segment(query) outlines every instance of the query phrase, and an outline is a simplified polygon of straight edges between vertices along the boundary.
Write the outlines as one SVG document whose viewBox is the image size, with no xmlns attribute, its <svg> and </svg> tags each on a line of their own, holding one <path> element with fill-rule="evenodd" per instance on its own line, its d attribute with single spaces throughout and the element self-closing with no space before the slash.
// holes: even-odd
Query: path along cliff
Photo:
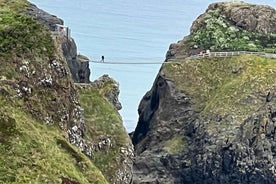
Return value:
<svg viewBox="0 0 276 184">
<path fill-rule="evenodd" d="M 136 128 L 132 135 L 132 140 L 135 147 L 134 175 L 133 184 L 144 183 L 154 184 L 161 183 L 205 184 L 238 183 L 242 184 L 247 183 L 269 184 L 276 183 L 276 64 L 276 59 L 260 56 L 244 55 L 229 57 L 215 57 L 196 59 L 189 58 L 190 55 L 198 54 L 202 50 L 209 50 L 213 52 L 246 50 L 252 52 L 261 52 L 276 53 L 276 25 L 276 12 L 272 7 L 236 2 L 230 3 L 215 3 L 210 5 L 206 11 L 196 19 L 192 25 L 190 34 L 177 43 L 171 45 L 167 54 L 167 58 L 155 80 L 152 87 L 144 96 L 139 105 L 139 120 Z"/>
</svg>

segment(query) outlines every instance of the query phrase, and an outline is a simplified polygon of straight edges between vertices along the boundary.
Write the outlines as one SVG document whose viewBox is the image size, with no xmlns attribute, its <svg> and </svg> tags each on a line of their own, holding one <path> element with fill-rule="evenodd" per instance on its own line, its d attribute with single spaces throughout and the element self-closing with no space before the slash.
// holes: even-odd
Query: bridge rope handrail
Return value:
<svg viewBox="0 0 276 184">
<path fill-rule="evenodd" d="M 136 64 L 134 65 L 139 64 L 162 64 L 165 62 L 107 62 L 97 61 L 89 60 L 89 62 L 103 64 Z"/>
</svg>

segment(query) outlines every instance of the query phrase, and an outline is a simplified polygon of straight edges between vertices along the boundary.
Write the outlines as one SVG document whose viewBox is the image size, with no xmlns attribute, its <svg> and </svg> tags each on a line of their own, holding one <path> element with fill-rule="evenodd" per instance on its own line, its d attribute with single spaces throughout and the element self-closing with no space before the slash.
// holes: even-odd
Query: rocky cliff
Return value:
<svg viewBox="0 0 276 184">
<path fill-rule="evenodd" d="M 241 183 L 271 184 L 276 182 L 276 98 L 276 60 L 262 56 L 243 55 L 223 58 L 216 57 L 197 59 L 189 59 L 189 55 L 198 54 L 199 50 L 224 51 L 242 50 L 264 52 L 275 52 L 276 45 L 275 26 L 276 11 L 270 7 L 237 2 L 231 3 L 216 3 L 209 6 L 205 13 L 199 16 L 192 25 L 190 34 L 177 43 L 171 45 L 167 54 L 167 58 L 153 84 L 152 88 L 144 96 L 139 105 L 139 120 L 136 128 L 132 136 L 132 140 L 135 147 L 135 154 L 133 183 L 150 183 L 154 184 L 161 183 L 196 183 L 200 184 Z"/>
<path fill-rule="evenodd" d="M 72 77 L 75 82 L 82 83 L 86 83 L 90 82 L 89 76 L 90 77 L 89 59 L 83 56 L 77 54 L 77 47 L 75 42 L 73 38 L 61 37 L 59 40 L 62 47 L 63 54 L 67 61 Z M 55 31 L 56 29 L 56 24 L 63 25 L 64 21 L 63 20 L 40 9 L 36 6 L 34 4 L 30 4 L 26 9 L 27 11 L 26 13 L 35 20 L 48 27 L 51 31 Z"/>
<path fill-rule="evenodd" d="M 1 65 L 0 72 L 0 105 L 0 151 L 1 155 L 0 162 L 0 183 L 62 183 L 67 184 L 72 183 L 76 184 L 81 183 L 129 183 L 132 176 L 132 145 L 123 125 L 114 103 L 118 94 L 114 90 L 119 88 L 114 80 L 103 80 L 102 85 L 84 84 L 84 88 L 74 82 L 89 82 L 89 74 L 88 70 L 80 78 L 80 69 L 88 69 L 87 57 L 76 55 L 76 46 L 73 39 L 53 34 L 53 24 L 62 24 L 62 20 L 39 9 L 25 0 L 9 1 L 0 0 L 0 61 Z M 70 59 L 82 63 L 78 65 L 72 61 L 74 67 L 70 69 Z M 108 114 L 104 114 L 98 108 L 105 109 Z M 79 77 L 73 81 L 71 76 Z"/>
<path fill-rule="evenodd" d="M 118 83 L 108 76 L 104 75 L 95 81 L 89 84 L 78 84 L 81 105 L 84 109 L 84 119 L 86 123 L 86 126 L 84 138 L 90 142 L 93 152 L 92 158 L 93 162 L 101 171 L 110 183 L 119 184 L 129 184 L 132 178 L 133 154 L 133 146 L 129 137 L 126 133 L 125 129 L 122 125 L 122 120 L 117 110 L 121 108 L 121 104 L 118 100 Z"/>
</svg>

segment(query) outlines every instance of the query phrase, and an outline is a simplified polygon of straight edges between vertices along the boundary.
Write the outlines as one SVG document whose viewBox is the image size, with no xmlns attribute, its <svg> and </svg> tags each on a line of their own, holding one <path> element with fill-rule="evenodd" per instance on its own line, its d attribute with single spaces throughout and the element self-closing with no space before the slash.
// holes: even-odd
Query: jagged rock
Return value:
<svg viewBox="0 0 276 184">
<path fill-rule="evenodd" d="M 131 135 L 135 150 L 133 184 L 139 184 L 146 183 L 151 184 L 168 183 L 219 184 L 223 183 L 228 184 L 233 183 L 242 184 L 246 183 L 271 184 L 276 183 L 276 147 L 275 143 L 276 135 L 276 100 L 274 96 L 276 89 L 274 77 L 276 69 L 275 60 L 271 59 L 267 63 L 272 63 L 268 69 L 260 74 L 262 63 L 268 60 L 264 57 L 242 56 L 234 58 L 211 58 L 199 60 L 185 59 L 190 54 L 194 54 L 205 48 L 194 40 L 195 32 L 199 31 L 204 35 L 207 23 L 212 14 L 204 13 L 194 22 L 191 29 L 191 34 L 177 43 L 170 46 L 166 59 L 173 59 L 168 63 L 164 63 L 152 86 L 151 90 L 146 93 L 140 103 L 138 108 L 139 118 L 136 129 Z M 207 12 L 213 11 L 214 15 L 220 22 L 222 29 L 230 26 L 235 32 L 239 30 L 243 33 L 247 31 L 255 31 L 264 36 L 270 37 L 270 33 L 275 33 L 275 10 L 266 6 L 260 6 L 234 2 L 235 3 L 216 3 L 209 6 Z M 215 40 L 210 41 L 219 42 L 220 36 Z M 248 80 L 243 77 L 248 77 L 256 80 Z M 256 72 L 250 74 L 251 69 Z M 240 20 L 244 20 L 243 24 Z"/>
<path fill-rule="evenodd" d="M 134 172 L 133 183 L 149 183 L 153 184 L 162 183 L 214 183 L 218 184 L 223 183 L 275 183 L 276 172 L 275 157 L 276 152 L 275 135 L 275 122 L 276 112 L 274 108 L 276 101 L 272 101 L 267 104 L 263 97 L 263 106 L 253 115 L 249 115 L 249 118 L 241 123 L 234 126 L 233 122 L 236 121 L 234 117 L 217 117 L 211 114 L 206 117 L 202 117 L 195 107 L 192 100 L 185 93 L 178 91 L 170 80 L 164 80 L 162 77 L 158 76 L 150 92 L 145 95 L 139 106 L 139 121 L 132 138 L 135 148 Z M 209 133 L 208 131 L 214 123 L 230 125 L 227 129 L 219 130 L 215 133 Z M 176 136 L 180 136 L 180 139 L 176 146 L 181 148 L 174 151 L 168 151 L 169 144 L 175 144 L 169 140 Z M 160 88 L 160 82 L 164 84 L 165 88 Z"/>
<path fill-rule="evenodd" d="M 63 54 L 67 61 L 72 77 L 75 82 L 82 83 L 89 83 L 90 81 L 90 76 L 89 59 L 83 56 L 77 55 L 77 47 L 75 42 L 73 38 L 68 38 L 64 36 L 59 37 L 61 38 L 57 38 L 62 46 L 62 48 Z M 31 4 L 27 9 L 27 14 L 42 24 L 48 27 L 51 31 L 55 31 L 56 25 L 57 24 L 63 25 L 63 20 L 40 9 L 35 6 L 35 5 Z"/>
<path fill-rule="evenodd" d="M 226 17 L 235 26 L 248 31 L 268 34 L 271 33 L 276 33 L 276 10 L 269 6 L 257 5 L 253 5 L 241 2 L 232 3 L 229 7 L 229 3 L 214 3 L 209 6 L 205 13 L 198 17 L 194 22 L 191 28 L 191 33 L 195 32 L 200 28 L 203 23 L 206 12 L 210 11 L 215 10 L 219 11 L 219 14 Z"/>
<path fill-rule="evenodd" d="M 68 39 L 64 38 L 62 41 L 62 46 L 63 54 L 66 59 L 72 75 L 72 77 L 75 82 L 82 83 L 89 83 L 90 81 L 90 76 L 89 59 L 84 56 L 78 55 L 77 54 L 77 48 L 74 40 L 72 39 Z"/>
<path fill-rule="evenodd" d="M 168 155 L 162 150 L 163 144 L 176 134 L 187 135 L 193 134 L 195 127 L 194 122 L 195 124 L 198 114 L 193 109 L 193 102 L 183 93 L 176 88 L 172 82 L 159 75 L 156 80 L 151 90 L 143 98 L 139 106 L 139 121 L 132 137 L 133 143 L 135 146 L 135 151 L 136 155 L 134 163 L 134 174 L 133 183 L 169 183 L 180 182 L 180 178 L 176 179 L 173 173 L 181 168 L 181 163 L 177 161 L 171 155 L 170 161 L 168 161 Z M 169 165 L 172 161 L 173 165 Z"/>
<path fill-rule="evenodd" d="M 54 31 L 57 23 L 58 24 L 63 25 L 63 20 L 54 15 L 49 14 L 49 13 L 44 11 L 44 10 L 39 9 L 36 5 L 32 4 L 30 4 L 27 9 L 27 14 L 32 17 L 36 20 L 42 24 L 46 26 L 52 31 Z"/>
<path fill-rule="evenodd" d="M 89 82 L 89 65 L 86 57 L 76 55 L 76 46 L 73 39 L 60 35 L 52 34 L 55 24 L 62 24 L 62 20 L 43 11 L 23 0 L 0 2 L 3 11 L 0 16 L 3 24 L 0 30 L 3 35 L 8 35 L 8 40 L 5 36 L 5 43 L 1 48 L 0 61 L 1 65 L 0 88 L 0 149 L 1 155 L 0 164 L 6 166 L 1 168 L 0 175 L 1 183 L 22 183 L 26 182 L 49 183 L 104 183 L 109 183 L 128 184 L 132 177 L 132 165 L 133 151 L 131 142 L 123 126 L 120 115 L 116 110 L 105 98 L 102 94 L 94 89 L 85 93 L 90 99 L 88 103 L 92 101 L 95 109 L 100 105 L 107 109 L 107 113 L 91 110 L 91 104 L 80 103 L 81 95 L 78 90 L 78 86 L 92 86 L 88 84 L 75 84 L 71 76 L 76 76 L 75 82 Z M 103 151 L 98 154 L 99 168 L 106 169 L 101 171 L 95 165 L 94 157 L 95 152 L 94 143 L 102 134 L 105 139 L 100 140 L 97 145 Z M 77 68 L 70 74 L 67 60 L 78 63 Z M 46 162 L 49 167 L 46 169 L 42 169 Z M 103 159 L 102 156 L 105 152 L 109 153 Z M 29 16 L 25 16 L 25 7 Z M 95 125 L 95 120 L 102 124 Z M 79 69 L 88 70 L 83 73 Z M 112 91 L 113 87 L 107 85 Z M 28 171 L 21 173 L 22 169 Z M 113 172 L 108 172 L 110 167 Z M 20 29 L 26 29 L 23 33 Z M 114 85 L 118 87 L 114 80 Z"/>
<path fill-rule="evenodd" d="M 92 159 L 94 161 L 95 165 L 99 167 L 104 175 L 110 183 L 119 184 L 129 184 L 132 178 L 133 152 L 133 146 L 129 137 L 126 132 L 119 114 L 116 110 L 114 100 L 118 103 L 118 84 L 113 79 L 106 75 L 104 75 L 99 79 L 86 85 L 80 84 L 77 85 L 80 93 L 81 103 L 84 108 L 85 116 L 85 121 L 88 126 L 84 127 L 86 133 L 84 137 L 92 143 L 93 151 L 92 149 L 93 154 Z M 115 93 L 115 95 L 109 100 L 110 93 Z M 107 158 L 109 161 L 107 165 L 107 162 L 102 158 Z"/>
<path fill-rule="evenodd" d="M 119 94 L 120 92 L 119 87 L 119 83 L 117 82 L 113 79 L 107 75 L 103 75 L 98 79 L 92 82 L 91 85 L 99 89 L 104 87 L 104 86 L 108 87 L 108 89 L 103 95 L 107 98 L 110 103 L 114 105 L 114 107 L 118 110 L 120 110 L 122 107 L 121 103 L 119 101 Z"/>
</svg>

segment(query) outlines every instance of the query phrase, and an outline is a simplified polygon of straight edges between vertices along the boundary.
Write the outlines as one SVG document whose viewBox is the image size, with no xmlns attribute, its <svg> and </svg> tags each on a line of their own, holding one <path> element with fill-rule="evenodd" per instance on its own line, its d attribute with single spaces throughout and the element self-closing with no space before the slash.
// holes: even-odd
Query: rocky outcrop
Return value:
<svg viewBox="0 0 276 184">
<path fill-rule="evenodd" d="M 68 39 L 64 37 L 61 43 L 64 57 L 66 58 L 73 80 L 78 83 L 89 83 L 90 81 L 90 76 L 89 59 L 86 57 L 81 55 L 77 55 L 77 48 L 75 42 L 72 38 Z"/>
<path fill-rule="evenodd" d="M 0 2 L 1 7 L 7 6 L 0 15 L 0 19 L 9 21 L 3 21 L 0 30 L 1 35 L 7 35 L 0 38 L 1 42 L 0 57 L 1 66 L 0 71 L 0 128 L 0 153 L 4 159 L 0 159 L 0 165 L 5 165 L 0 172 L 0 183 L 23 183 L 27 182 L 50 183 L 100 183 L 129 184 L 132 178 L 133 148 L 131 141 L 123 125 L 121 117 L 117 110 L 122 107 L 118 100 L 119 90 L 119 84 L 105 75 L 93 84 L 89 82 L 89 59 L 84 56 L 77 55 L 76 45 L 73 39 L 62 35 L 52 34 L 55 23 L 62 24 L 62 20 L 46 13 L 24 0 Z M 24 4 L 24 8 L 17 8 Z M 22 172 L 24 169 L 29 172 Z M 22 29 L 27 30 L 22 33 Z M 23 14 L 27 12 L 27 16 Z"/>
<path fill-rule="evenodd" d="M 65 57 L 74 81 L 78 83 L 89 83 L 90 81 L 90 75 L 89 60 L 86 56 L 77 55 L 77 47 L 73 38 L 67 38 L 63 36 L 65 38 L 59 40 L 61 43 L 64 57 Z M 56 25 L 57 24 L 63 25 L 63 20 L 40 9 L 35 5 L 34 4 L 30 4 L 30 5 L 27 9 L 27 14 L 42 24 L 48 27 L 51 31 L 55 31 Z"/>
<path fill-rule="evenodd" d="M 32 17 L 37 21 L 46 26 L 52 31 L 55 31 L 56 25 L 57 24 L 63 25 L 64 21 L 56 16 L 54 15 L 49 14 L 49 13 L 44 11 L 44 10 L 39 9 L 36 5 L 32 4 L 30 4 L 27 9 L 27 15 L 31 16 Z"/>
<path fill-rule="evenodd" d="M 152 88 L 143 98 L 139 106 L 139 120 L 132 138 L 136 155 L 134 163 L 134 174 L 133 183 L 181 183 L 182 179 L 180 174 L 182 171 L 182 163 L 179 159 L 180 155 L 176 156 L 178 158 L 166 153 L 164 143 L 168 141 L 173 137 L 177 135 L 184 137 L 192 134 L 196 122 L 198 118 L 198 113 L 193 108 L 193 103 L 189 97 L 177 89 L 173 82 L 165 78 L 165 75 L 159 75 L 154 83 Z M 180 148 L 183 145 L 179 145 Z"/>
<path fill-rule="evenodd" d="M 107 75 L 104 75 L 99 78 L 91 83 L 92 86 L 98 89 L 104 88 L 104 86 L 109 85 L 109 89 L 105 91 L 103 95 L 104 95 L 109 102 L 118 110 L 121 110 L 122 108 L 122 106 L 119 100 L 119 92 L 120 94 L 119 86 L 118 82 L 117 82 L 113 79 Z"/>
<path fill-rule="evenodd" d="M 78 97 L 74 100 L 76 107 L 72 110 L 74 119 L 71 119 L 71 125 L 65 127 L 70 143 L 75 145 L 99 167 L 107 180 L 111 183 L 118 184 L 129 184 L 132 177 L 133 149 L 130 138 L 128 136 L 117 111 L 122 108 L 121 104 L 118 99 L 119 93 L 119 84 L 111 78 L 105 75 L 93 82 L 90 82 L 90 78 L 89 59 L 82 55 L 77 55 L 77 47 L 73 38 L 68 38 L 65 36 L 53 36 L 60 51 L 65 59 L 70 70 L 71 76 L 79 90 L 74 91 L 74 96 L 85 96 L 87 89 L 89 92 L 89 96 L 96 92 L 98 92 L 97 96 L 93 96 L 87 101 L 82 101 L 79 103 Z M 31 16 L 35 15 L 37 20 L 44 24 L 53 30 L 53 25 L 60 20 L 54 16 L 52 16 L 32 5 L 29 11 Z M 104 107 L 101 111 L 109 110 L 107 115 L 104 111 L 97 114 L 88 110 L 96 103 L 99 107 L 102 102 Z M 97 117 L 97 119 L 108 117 L 104 121 L 109 124 L 105 127 L 101 127 L 103 122 L 99 122 L 100 126 L 95 125 L 95 122 L 91 122 L 90 116 Z M 106 98 L 110 103 L 104 104 Z M 71 118 L 71 116 L 65 116 L 64 118 Z M 76 84 L 77 83 L 85 83 L 83 84 Z M 54 18 L 58 19 L 53 21 Z M 99 134 L 96 132 L 102 132 Z"/>
<path fill-rule="evenodd" d="M 131 142 L 130 137 L 126 134 L 126 130 L 123 126 L 121 118 L 117 110 L 121 108 L 120 102 L 118 101 L 119 87 L 118 83 L 107 75 L 104 75 L 97 80 L 88 84 L 78 84 L 79 91 L 82 107 L 84 108 L 86 127 L 85 133 L 85 138 L 89 140 L 93 148 L 92 152 L 93 154 L 91 159 L 99 168 L 110 183 L 119 184 L 129 184 L 132 178 L 133 154 L 133 146 Z M 109 160 L 107 165 L 105 159 Z"/>
<path fill-rule="evenodd" d="M 198 17 L 196 21 L 193 22 L 191 29 L 191 33 L 195 32 L 200 29 L 202 24 L 204 24 L 204 18 L 207 14 L 206 13 L 210 11 L 217 11 L 220 15 L 224 16 L 235 26 L 248 31 L 268 34 L 272 33 L 276 33 L 276 10 L 269 6 L 259 5 L 253 5 L 241 2 L 232 3 L 230 6 L 227 2 L 223 3 L 214 3 L 209 6 L 205 13 Z"/>
<path fill-rule="evenodd" d="M 51 32 L 43 25 L 35 21 L 21 12 L 25 9 L 21 5 L 28 5 L 26 1 L 1 1 L 0 6 L 3 7 L 3 11 L 0 15 L 0 19 L 9 21 L 2 21 L 0 31 L 1 35 L 7 35 L 1 38 L 1 43 L 0 60 L 1 65 L 0 74 L 1 91 L 0 98 L 1 107 L 0 110 L 0 125 L 1 129 L 0 150 L 3 159 L 0 159 L 0 163 L 3 166 L 0 172 L 0 183 L 23 183 L 27 182 L 50 183 L 60 183 L 65 180 L 60 178 L 67 178 L 67 182 L 72 181 L 79 183 L 108 183 L 103 175 L 88 158 L 81 151 L 88 155 L 82 148 L 89 148 L 85 141 L 77 145 L 79 150 L 68 142 L 73 140 L 67 137 L 73 134 L 78 135 L 84 140 L 84 133 L 85 129 L 83 120 L 83 116 L 78 97 L 77 90 L 71 77 L 70 72 L 57 39 L 53 39 Z M 78 130 L 70 135 L 66 132 L 71 129 Z M 29 172 L 21 172 L 24 170 Z"/>
<path fill-rule="evenodd" d="M 171 45 L 167 54 L 166 60 L 182 57 L 181 58 L 196 54 L 203 50 L 220 51 L 233 51 L 240 50 L 254 52 L 259 52 L 276 53 L 276 47 L 274 44 L 276 41 L 276 37 L 272 35 L 275 34 L 276 30 L 275 21 L 276 23 L 276 11 L 272 8 L 268 6 L 257 5 L 253 5 L 242 2 L 235 2 L 229 3 L 225 2 L 223 3 L 215 3 L 210 5 L 204 14 L 200 15 L 193 23 L 190 29 L 191 34 L 177 43 Z"/>
<path fill-rule="evenodd" d="M 111 183 L 118 184 L 129 184 L 132 178 L 133 152 L 133 147 L 130 139 L 128 136 L 117 111 L 122 108 L 121 104 L 118 99 L 119 93 L 119 84 L 109 76 L 105 75 L 93 82 L 90 82 L 90 78 L 89 59 L 82 55 L 77 55 L 77 47 L 73 38 L 68 38 L 64 36 L 54 36 L 55 39 L 60 50 L 67 62 L 72 77 L 75 83 L 85 83 L 80 85 L 76 84 L 78 88 L 75 95 L 79 94 L 81 99 L 82 97 L 83 91 L 90 90 L 89 94 L 93 94 L 95 91 L 99 91 L 100 96 L 95 97 L 85 102 L 81 100 L 80 105 L 77 97 L 75 100 L 77 107 L 73 111 L 75 119 L 74 119 L 72 124 L 66 130 L 70 143 L 75 145 L 99 167 L 107 180 Z M 102 125 L 98 127 L 90 122 L 91 121 L 88 117 L 92 115 L 100 119 L 102 113 L 96 114 L 87 110 L 91 108 L 85 105 L 89 104 L 92 106 L 105 100 L 106 99 L 110 102 L 104 105 L 103 111 L 111 108 L 108 106 L 115 106 L 108 111 L 110 114 L 103 114 L 106 116 L 111 116 L 114 118 L 107 118 L 109 128 L 103 129 Z M 43 19 L 45 22 L 53 20 L 47 18 L 50 16 L 43 13 L 39 20 Z M 109 161 L 104 161 L 102 157 L 107 157 L 104 159 L 112 159 Z M 116 128 L 116 133 L 110 130 Z M 99 135 L 95 132 L 102 132 Z"/>
<path fill-rule="evenodd" d="M 209 6 L 208 15 L 202 14 L 193 24 L 190 35 L 177 43 L 170 46 L 167 57 L 171 62 L 164 63 L 152 86 L 151 90 L 147 92 L 141 101 L 138 109 L 139 120 L 136 128 L 131 138 L 135 148 L 134 173 L 133 180 L 134 184 L 146 183 L 151 184 L 164 183 L 168 184 L 179 183 L 207 184 L 238 183 L 272 184 L 276 182 L 276 151 L 275 147 L 276 125 L 276 95 L 275 77 L 276 67 L 275 60 L 257 56 L 241 56 L 230 58 L 210 58 L 198 60 L 185 59 L 189 53 L 201 48 L 203 42 L 198 42 L 193 36 L 198 36 L 197 31 L 208 32 L 208 19 L 213 15 L 222 22 L 218 26 L 225 27 L 229 26 L 239 34 L 237 30 L 241 29 L 242 34 L 246 31 L 257 31 L 265 38 L 270 35 L 265 33 L 275 32 L 273 24 L 276 11 L 266 6 L 258 6 L 245 4 L 227 3 L 217 3 Z M 237 18 L 238 11 L 247 22 L 245 27 L 240 26 L 238 22 L 233 21 Z M 251 19 L 252 15 L 261 19 L 266 16 L 270 17 L 267 24 L 262 24 L 259 19 L 255 21 Z M 215 13 L 225 11 L 223 15 L 225 19 Z M 254 14 L 241 13 L 253 10 Z M 214 44 L 218 40 L 214 36 Z M 229 24 L 230 20 L 234 23 Z"/>
</svg>

